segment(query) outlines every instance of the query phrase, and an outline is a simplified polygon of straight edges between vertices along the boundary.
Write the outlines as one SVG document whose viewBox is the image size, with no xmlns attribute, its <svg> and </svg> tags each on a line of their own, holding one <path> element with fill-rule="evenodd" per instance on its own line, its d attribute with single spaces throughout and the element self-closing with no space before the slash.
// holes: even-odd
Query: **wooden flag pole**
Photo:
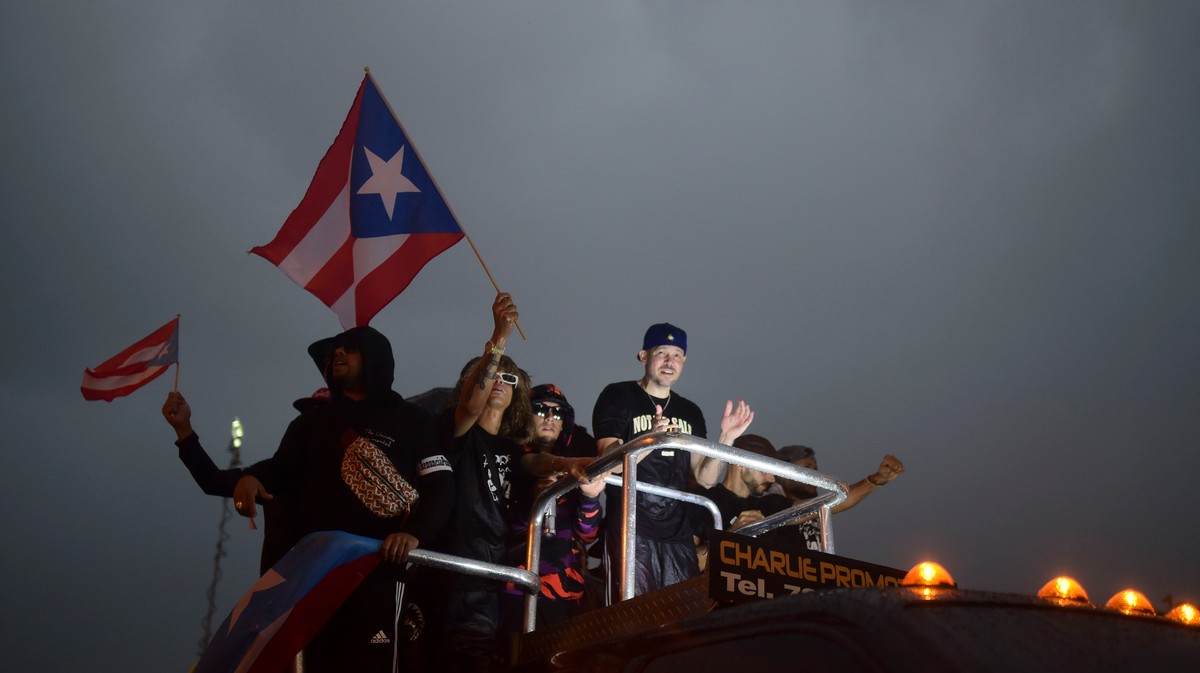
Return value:
<svg viewBox="0 0 1200 673">
<path fill-rule="evenodd" d="M 173 392 L 178 392 L 179 370 L 180 365 L 178 358 L 178 353 L 176 353 L 175 371 L 174 378 L 174 387 Z M 176 320 L 178 321 L 182 314 L 176 314 Z M 176 327 L 176 333 L 178 330 L 178 324 Z"/>
<path fill-rule="evenodd" d="M 464 232 L 464 236 L 475 254 L 497 293 L 501 293 L 499 287 L 487 266 L 469 235 Z M 518 321 L 514 324 L 523 340 L 528 339 Z"/>
<path fill-rule="evenodd" d="M 386 97 L 379 88 L 370 71 L 369 67 L 364 67 L 364 71 L 374 84 L 380 96 L 393 118 L 401 129 L 405 137 L 409 137 L 409 148 L 424 167 L 430 180 L 440 195 L 442 192 L 427 164 L 423 159 L 395 113 Z M 463 234 L 484 270 L 487 276 L 497 293 L 501 292 L 499 286 L 472 240 L 462 227 L 461 222 L 454 212 L 452 207 L 443 194 L 442 199 L 455 221 L 463 231 Z M 526 336 L 518 321 L 515 325 L 522 339 L 527 340 Z"/>
</svg>

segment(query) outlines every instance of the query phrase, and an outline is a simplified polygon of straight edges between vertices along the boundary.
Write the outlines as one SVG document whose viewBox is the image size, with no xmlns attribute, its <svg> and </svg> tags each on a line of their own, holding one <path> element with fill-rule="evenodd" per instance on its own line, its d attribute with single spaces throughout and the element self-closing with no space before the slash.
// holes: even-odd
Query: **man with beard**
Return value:
<svg viewBox="0 0 1200 673">
<path fill-rule="evenodd" d="M 739 465 L 730 464 L 721 483 L 700 492 L 716 504 L 721 513 L 725 529 L 732 530 L 751 521 L 783 510 L 793 505 L 789 497 L 768 491 L 776 482 L 775 475 Z M 745 434 L 733 441 L 733 446 L 770 458 L 779 458 L 777 452 L 768 440 L 756 434 Z M 748 511 L 751 515 L 739 517 Z M 712 528 L 710 524 L 704 528 Z M 706 517 L 710 522 L 712 517 Z"/>
<path fill-rule="evenodd" d="M 304 670 L 310 673 L 322 671 L 393 671 L 399 642 L 394 599 L 408 553 L 433 537 L 448 518 L 454 486 L 449 464 L 441 452 L 433 419 L 392 391 L 394 364 L 391 346 L 386 337 L 371 327 L 357 327 L 310 345 L 308 352 L 330 386 L 330 402 L 305 409 L 289 426 L 274 456 L 247 468 L 234 489 L 235 508 L 242 516 L 255 517 L 255 500 L 271 500 L 277 492 L 289 502 L 289 529 L 296 538 L 318 531 L 340 531 L 383 540 L 379 553 L 386 562 L 378 566 L 338 609 L 304 649 Z"/>
<path fill-rule="evenodd" d="M 586 590 L 585 576 L 588 546 L 598 538 L 601 508 L 598 496 L 604 487 L 603 479 L 597 479 L 559 497 L 549 516 L 553 517 L 553 533 L 546 532 L 542 539 L 539 569 L 541 583 L 537 614 L 537 628 L 564 620 L 578 613 Z M 586 430 L 575 422 L 575 413 L 564 394 L 553 384 L 542 384 L 531 389 L 530 395 L 534 417 L 534 433 L 531 442 L 525 446 L 521 465 L 530 473 L 548 475 L 536 478 L 531 493 L 521 496 L 525 506 L 510 510 L 510 527 L 513 540 L 509 563 L 524 568 L 527 534 L 531 513 L 529 507 L 536 496 L 560 478 L 567 477 L 583 480 L 587 474 L 583 471 L 597 456 L 595 441 Z M 510 585 L 503 596 L 505 619 L 511 631 L 518 632 L 523 616 L 523 593 Z"/>
<path fill-rule="evenodd" d="M 671 390 L 682 372 L 687 350 L 687 334 L 681 329 L 668 323 L 658 323 L 647 329 L 637 358 L 644 368 L 642 379 L 609 384 L 595 402 L 592 421 L 601 455 L 643 434 L 671 429 L 703 438 L 707 436 L 705 421 L 699 406 Z M 699 575 L 699 568 L 694 548 L 695 523 L 685 504 L 670 498 L 639 492 L 637 502 L 637 529 L 635 559 L 635 596 Z M 666 449 L 643 455 L 638 465 L 638 480 L 683 491 L 694 481 L 703 487 L 711 487 L 716 481 L 722 464 L 719 460 L 678 450 Z M 614 580 L 619 573 L 620 489 L 610 488 L 608 492 L 607 541 L 609 578 Z M 719 443 L 727 444 L 743 433 L 753 419 L 753 411 L 740 399 L 736 406 L 728 401 L 721 421 Z"/>
</svg>

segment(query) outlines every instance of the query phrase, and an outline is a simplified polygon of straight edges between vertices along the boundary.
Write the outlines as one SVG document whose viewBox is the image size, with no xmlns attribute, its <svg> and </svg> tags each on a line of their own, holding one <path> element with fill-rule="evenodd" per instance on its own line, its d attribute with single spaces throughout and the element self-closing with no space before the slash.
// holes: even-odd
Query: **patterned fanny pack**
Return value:
<svg viewBox="0 0 1200 673">
<path fill-rule="evenodd" d="M 391 461 L 379 447 L 350 428 L 342 437 L 344 452 L 341 471 L 343 480 L 360 501 L 378 517 L 391 518 L 402 514 L 406 515 L 419 497 L 418 491 L 398 473 Z"/>
</svg>

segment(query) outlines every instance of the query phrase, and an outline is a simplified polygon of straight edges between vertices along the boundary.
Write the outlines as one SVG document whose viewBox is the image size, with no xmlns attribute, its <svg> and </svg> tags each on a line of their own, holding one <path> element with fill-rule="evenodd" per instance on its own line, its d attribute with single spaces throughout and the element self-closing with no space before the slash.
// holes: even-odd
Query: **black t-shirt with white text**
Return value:
<svg viewBox="0 0 1200 673">
<path fill-rule="evenodd" d="M 684 433 L 703 438 L 707 436 L 703 414 L 697 405 L 677 393 L 672 393 L 666 398 L 653 398 L 635 380 L 609 384 L 597 399 L 593 414 L 593 432 L 597 438 L 616 437 L 623 443 L 652 430 L 656 404 L 663 408 L 663 414 Z M 643 493 L 638 493 L 637 534 L 664 541 L 691 541 L 694 527 L 683 503 L 674 499 Z M 636 465 L 638 481 L 686 491 L 691 478 L 691 457 L 688 451 L 668 449 L 653 452 Z M 610 486 L 607 491 L 607 514 L 611 530 L 620 515 L 620 490 Z"/>
</svg>

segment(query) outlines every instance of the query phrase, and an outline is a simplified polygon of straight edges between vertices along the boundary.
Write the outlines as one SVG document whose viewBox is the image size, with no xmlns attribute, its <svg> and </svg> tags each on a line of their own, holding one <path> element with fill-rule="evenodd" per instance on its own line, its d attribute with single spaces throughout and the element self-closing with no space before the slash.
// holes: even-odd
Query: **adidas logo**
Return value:
<svg viewBox="0 0 1200 673">
<path fill-rule="evenodd" d="M 380 630 L 370 641 L 370 643 L 375 644 L 389 644 L 392 642 L 388 637 L 384 632 L 385 631 Z"/>
</svg>

